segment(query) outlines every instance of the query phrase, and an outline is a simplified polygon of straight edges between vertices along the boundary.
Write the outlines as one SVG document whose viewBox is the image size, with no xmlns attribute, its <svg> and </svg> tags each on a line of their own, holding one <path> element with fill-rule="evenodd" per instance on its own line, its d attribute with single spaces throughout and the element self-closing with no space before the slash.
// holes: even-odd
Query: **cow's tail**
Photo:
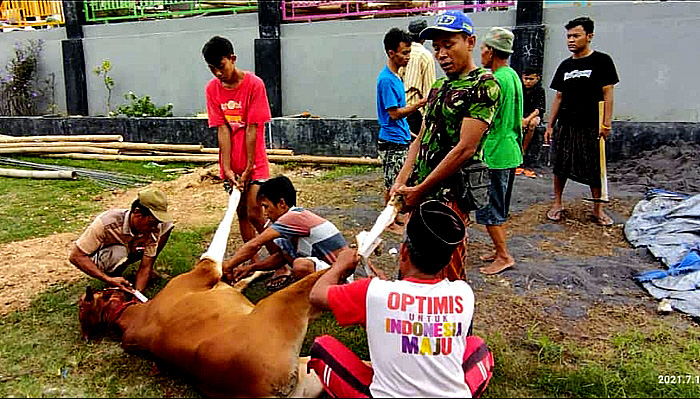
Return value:
<svg viewBox="0 0 700 400">
<path fill-rule="evenodd" d="M 233 188 L 225 214 L 221 222 L 218 227 L 213 239 L 208 249 L 200 258 L 200 260 L 208 259 L 216 263 L 217 266 L 221 273 L 222 264 L 224 257 L 232 222 L 236 212 L 236 210 L 240 201 L 241 194 L 239 190 L 235 188 Z"/>
</svg>

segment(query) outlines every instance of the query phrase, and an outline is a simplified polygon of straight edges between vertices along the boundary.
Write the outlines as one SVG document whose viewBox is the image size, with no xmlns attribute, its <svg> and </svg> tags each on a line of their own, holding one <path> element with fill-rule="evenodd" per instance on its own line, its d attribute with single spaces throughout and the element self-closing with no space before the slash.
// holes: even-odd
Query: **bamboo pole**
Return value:
<svg viewBox="0 0 700 400">
<path fill-rule="evenodd" d="M 192 155 L 170 156 L 153 156 L 147 155 L 143 156 L 133 155 L 91 154 L 73 153 L 60 153 L 56 154 L 47 154 L 43 157 L 54 158 L 64 158 L 90 160 L 126 161 L 147 162 L 181 162 L 204 163 L 213 163 L 218 161 L 218 156 L 208 155 Z"/>
<path fill-rule="evenodd" d="M 318 156 L 304 155 L 286 156 L 270 155 L 268 158 L 270 162 L 280 163 L 293 162 L 304 164 L 323 164 L 346 165 L 381 165 L 380 159 L 353 157 L 334 157 Z"/>
<path fill-rule="evenodd" d="M 19 145 L 23 147 L 54 147 L 79 146 L 133 150 L 148 150 L 161 151 L 188 152 L 199 153 L 203 148 L 202 144 L 197 145 L 187 144 L 160 144 L 129 142 L 75 142 L 57 141 L 55 142 L 29 142 L 25 143 L 5 142 L 0 142 L 0 148 L 15 147 Z"/>
<path fill-rule="evenodd" d="M 63 147 L 22 147 L 0 148 L 0 154 L 9 154 L 32 153 L 91 153 L 113 155 L 119 154 L 119 150 L 103 148 L 82 146 L 67 146 Z"/>
<path fill-rule="evenodd" d="M 120 135 L 77 135 L 33 136 L 18 136 L 0 135 L 0 142 L 4 143 L 43 142 L 70 141 L 72 142 L 81 141 L 83 142 L 88 141 L 94 142 L 115 141 L 122 142 L 124 138 Z"/>
<path fill-rule="evenodd" d="M 7 177 L 32 178 L 37 179 L 76 179 L 78 174 L 74 171 L 40 171 L 28 170 L 12 169 L 0 168 L 0 176 Z"/>
<path fill-rule="evenodd" d="M 218 156 L 209 154 L 197 155 L 154 156 L 90 154 L 72 153 L 60 153 L 56 154 L 47 154 L 43 157 L 58 158 L 65 158 L 95 160 L 111 160 L 126 161 L 149 162 L 176 162 L 209 163 L 218 162 Z M 381 165 L 380 159 L 352 157 L 332 157 L 301 155 L 292 156 L 269 155 L 269 162 L 278 163 L 294 162 L 304 164 L 321 164 L 344 165 Z"/>
<path fill-rule="evenodd" d="M 269 155 L 281 155 L 290 156 L 294 155 L 294 154 L 293 150 L 289 149 L 267 149 L 266 152 Z M 203 148 L 200 152 L 207 154 L 218 154 L 218 148 Z"/>
</svg>

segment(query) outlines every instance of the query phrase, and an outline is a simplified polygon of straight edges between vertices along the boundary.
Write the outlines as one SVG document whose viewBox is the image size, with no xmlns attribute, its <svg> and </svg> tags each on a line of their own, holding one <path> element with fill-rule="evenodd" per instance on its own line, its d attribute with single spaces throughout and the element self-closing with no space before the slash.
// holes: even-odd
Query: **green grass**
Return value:
<svg viewBox="0 0 700 400">
<path fill-rule="evenodd" d="M 700 385 L 696 379 L 700 374 L 700 333 L 696 330 L 687 331 L 663 322 L 657 322 L 651 333 L 643 333 L 634 327 L 621 329 L 607 344 L 607 350 L 602 354 L 588 347 L 567 339 L 554 340 L 542 334 L 527 335 L 526 340 L 507 339 L 499 333 L 485 338 L 494 352 L 496 366 L 494 376 L 486 393 L 486 397 L 500 398 L 507 397 L 551 397 L 584 398 L 606 397 L 621 398 L 700 398 Z M 667 384 L 659 383 L 659 375 L 679 375 L 683 377 L 683 383 Z"/>
<path fill-rule="evenodd" d="M 103 208 L 102 204 L 96 200 L 109 194 L 109 190 L 89 179 L 67 180 L 41 180 L 0 177 L 0 243 L 4 243 L 49 235 L 55 233 L 69 232 L 84 229 Z M 163 173 L 163 169 L 183 167 L 190 165 L 179 163 L 168 164 L 162 167 L 150 167 L 145 163 L 55 159 L 48 159 L 32 157 L 21 157 L 17 159 L 39 163 L 59 165 L 132 174 L 152 180 L 168 180 L 176 178 L 176 175 Z"/>
<path fill-rule="evenodd" d="M 580 342 L 550 330 L 546 318 L 531 322 L 522 334 L 516 329 L 475 333 L 483 336 L 494 352 L 496 365 L 493 379 L 484 395 L 490 398 L 531 397 L 609 397 L 700 398 L 700 383 L 659 384 L 659 375 L 700 376 L 700 335 L 697 324 L 685 322 L 679 314 L 661 317 L 648 313 L 643 327 L 624 317 L 612 321 L 610 339 Z M 86 342 L 80 337 L 77 313 L 77 300 L 88 283 L 97 288 L 104 287 L 99 281 L 86 278 L 78 283 L 53 285 L 43 293 L 37 293 L 28 309 L 15 312 L 0 318 L 0 397 L 151 397 L 202 397 L 186 378 L 157 364 L 147 354 L 125 354 L 117 341 Z M 82 230 L 102 207 L 95 197 L 109 194 L 89 181 L 40 181 L 0 178 L 0 240 L 4 242 L 42 236 L 57 232 Z M 190 270 L 209 243 L 216 227 L 205 226 L 194 229 L 176 229 L 156 262 L 156 271 L 173 276 Z M 340 327 L 329 312 L 310 324 L 300 355 L 307 355 L 314 337 L 327 333 L 338 338 L 364 359 L 369 359 L 366 335 L 361 327 Z M 60 161 L 84 168 L 108 168 L 113 171 L 170 179 L 160 168 L 148 168 L 138 163 L 114 163 L 79 161 Z M 374 171 L 374 167 L 339 167 L 331 169 L 320 179 L 325 180 Z M 267 294 L 262 282 L 256 282 L 244 293 L 255 302 Z M 151 298 L 167 283 L 167 279 L 155 279 L 144 293 Z M 137 265 L 126 270 L 127 277 L 133 278 Z M 60 162 L 41 159 L 37 162 Z"/>
<path fill-rule="evenodd" d="M 338 178 L 350 176 L 358 176 L 365 175 L 372 172 L 376 171 L 381 168 L 376 166 L 362 165 L 353 165 L 351 166 L 337 166 L 330 169 L 326 173 L 319 177 L 320 180 L 332 180 Z"/>
</svg>

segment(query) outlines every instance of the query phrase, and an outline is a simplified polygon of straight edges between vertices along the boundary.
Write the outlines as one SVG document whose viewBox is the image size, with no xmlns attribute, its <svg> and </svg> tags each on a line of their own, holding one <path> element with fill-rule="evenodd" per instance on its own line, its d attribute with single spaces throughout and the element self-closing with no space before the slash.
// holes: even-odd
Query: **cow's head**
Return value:
<svg viewBox="0 0 700 400">
<path fill-rule="evenodd" d="M 117 320 L 125 308 L 136 302 L 133 294 L 117 289 L 107 289 L 99 291 L 94 291 L 88 286 L 85 294 L 79 299 L 79 317 L 83 338 L 87 340 L 113 333 L 118 329 Z"/>
</svg>

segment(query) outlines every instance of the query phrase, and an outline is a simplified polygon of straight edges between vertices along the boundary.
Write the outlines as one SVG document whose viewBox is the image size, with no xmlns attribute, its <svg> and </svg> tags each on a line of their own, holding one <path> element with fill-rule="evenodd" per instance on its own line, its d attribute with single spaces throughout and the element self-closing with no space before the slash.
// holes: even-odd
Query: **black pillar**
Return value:
<svg viewBox="0 0 700 400">
<path fill-rule="evenodd" d="M 544 0 L 530 0 L 526 1 L 518 1 L 516 12 L 516 26 L 513 32 L 515 37 L 514 42 L 514 52 L 511 58 L 511 66 L 520 74 L 527 65 L 541 70 L 543 66 L 544 56 L 544 43 L 545 27 L 542 23 L 543 15 L 543 6 Z"/>
<path fill-rule="evenodd" d="M 258 2 L 258 11 L 259 31 L 260 39 L 256 39 L 254 44 L 255 58 L 255 72 L 265 83 L 272 116 L 277 117 L 282 116 L 281 85 L 281 52 L 280 35 L 281 13 L 281 0 L 267 0 Z"/>
<path fill-rule="evenodd" d="M 62 51 L 66 100 L 68 114 L 73 115 L 88 115 L 88 110 L 86 76 L 86 71 L 82 39 L 83 37 L 82 25 L 84 21 L 83 8 L 83 1 L 62 0 L 62 2 L 67 39 L 62 41 Z"/>
</svg>

